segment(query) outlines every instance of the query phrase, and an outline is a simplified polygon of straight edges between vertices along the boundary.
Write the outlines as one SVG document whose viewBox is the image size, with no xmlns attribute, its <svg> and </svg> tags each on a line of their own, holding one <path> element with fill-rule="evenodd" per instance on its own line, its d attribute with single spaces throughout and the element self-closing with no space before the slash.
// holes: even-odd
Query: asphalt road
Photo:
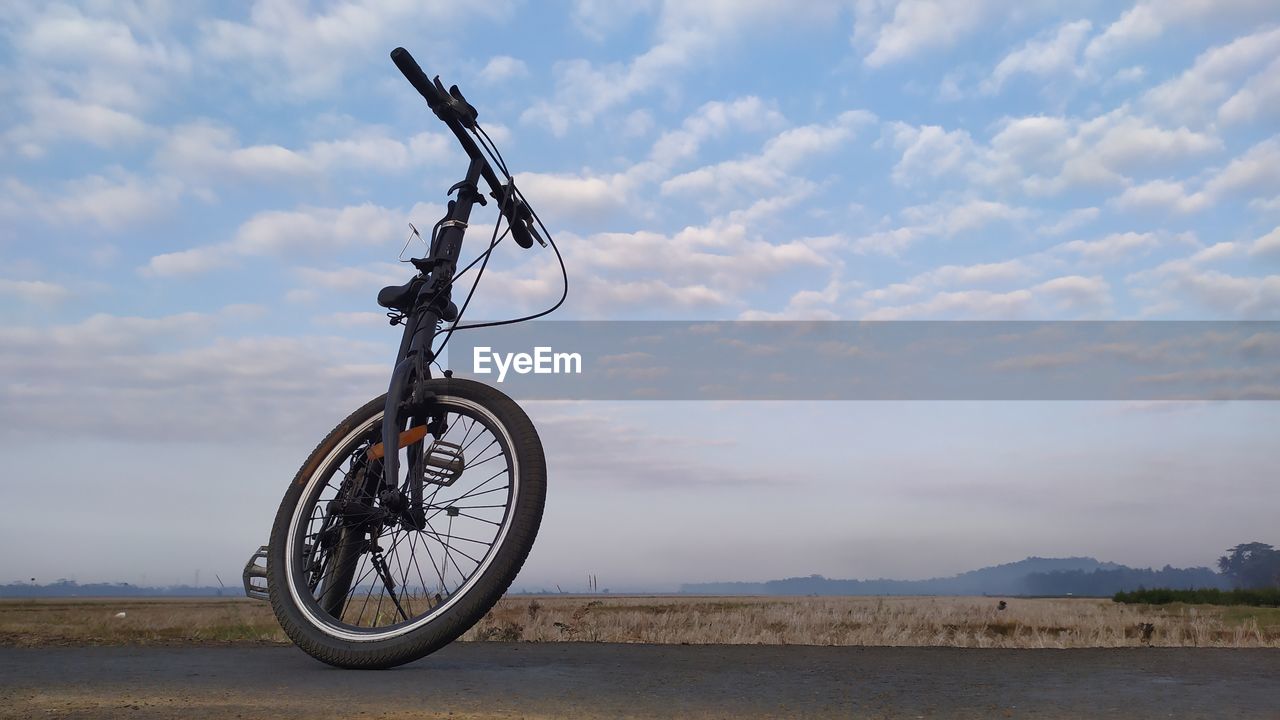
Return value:
<svg viewBox="0 0 1280 720">
<path fill-rule="evenodd" d="M 1280 718 L 1280 650 L 1169 649 L 999 650 L 984 649 L 465 643 L 453 645 L 417 663 L 382 672 L 343 671 L 326 667 L 288 646 L 0 648 L 0 717 L 153 718 L 245 717 L 437 717 L 622 718 L 626 717 L 1057 718 Z"/>
</svg>

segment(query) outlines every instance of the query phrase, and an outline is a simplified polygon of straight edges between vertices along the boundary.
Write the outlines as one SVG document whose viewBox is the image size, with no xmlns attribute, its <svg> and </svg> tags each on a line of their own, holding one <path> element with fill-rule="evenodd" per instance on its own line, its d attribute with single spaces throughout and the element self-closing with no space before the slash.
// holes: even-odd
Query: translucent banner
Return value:
<svg viewBox="0 0 1280 720">
<path fill-rule="evenodd" d="M 519 399 L 621 400 L 1280 400 L 1280 321 L 1196 322 L 1121 321 L 1117 322 L 806 322 L 546 321 L 457 332 L 449 343 L 449 361 L 455 374 L 492 384 Z"/>
</svg>

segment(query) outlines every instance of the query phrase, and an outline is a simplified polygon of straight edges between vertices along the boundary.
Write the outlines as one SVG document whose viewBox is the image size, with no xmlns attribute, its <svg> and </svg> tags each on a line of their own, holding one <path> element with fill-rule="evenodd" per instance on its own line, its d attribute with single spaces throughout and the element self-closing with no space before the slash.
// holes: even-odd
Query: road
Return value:
<svg viewBox="0 0 1280 720">
<path fill-rule="evenodd" d="M 0 717 L 148 718 L 259 717 L 624 718 L 628 717 L 733 718 L 771 717 L 912 718 L 1280 718 L 1280 650 L 1162 649 L 1001 650 L 933 648 L 457 643 L 417 663 L 383 672 L 342 671 L 324 666 L 291 647 L 254 645 L 0 648 Z"/>
</svg>

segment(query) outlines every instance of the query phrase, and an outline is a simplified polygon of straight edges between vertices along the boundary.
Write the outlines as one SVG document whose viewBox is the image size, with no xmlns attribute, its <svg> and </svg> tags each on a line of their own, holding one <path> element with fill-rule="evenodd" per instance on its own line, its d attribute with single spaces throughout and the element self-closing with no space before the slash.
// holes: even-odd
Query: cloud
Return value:
<svg viewBox="0 0 1280 720">
<path fill-rule="evenodd" d="M 1096 207 L 1087 207 L 1070 210 L 1054 223 L 1040 226 L 1037 230 L 1038 234 L 1053 236 L 1063 234 L 1097 220 L 1101 213 L 1100 209 Z"/>
<path fill-rule="evenodd" d="M 1020 47 L 1006 55 L 995 67 L 989 79 L 983 86 L 984 93 L 998 93 L 1006 81 L 1017 75 L 1022 74 L 1045 77 L 1074 72 L 1077 58 L 1081 45 L 1092 29 L 1092 23 L 1086 19 L 1062 24 L 1053 33 L 1044 33 L 1028 41 Z"/>
<path fill-rule="evenodd" d="M 729 304 L 732 299 L 724 293 L 701 283 L 682 285 L 658 279 L 636 280 L 607 280 L 596 277 L 590 277 L 586 280 L 585 295 L 591 299 L 591 305 L 597 308 L 662 307 L 683 310 L 692 310 L 716 308 Z"/>
<path fill-rule="evenodd" d="M 909 282 L 945 286 L 968 285 L 985 285 L 1022 280 L 1036 273 L 1021 260 L 1014 259 L 995 263 L 983 263 L 971 265 L 945 265 L 918 276 Z"/>
<path fill-rule="evenodd" d="M 678 129 L 663 133 L 654 144 L 650 153 L 650 159 L 661 167 L 670 168 L 679 162 L 696 156 L 703 142 L 723 138 L 735 131 L 754 132 L 779 128 L 786 121 L 773 105 L 755 96 L 746 96 L 730 101 L 712 101 L 704 104 L 686 118 Z"/>
<path fill-rule="evenodd" d="M 513 79 L 524 77 L 528 75 L 528 68 L 524 61 L 510 56 L 500 55 L 491 58 L 481 70 L 479 76 L 482 81 L 491 84 L 498 84 Z"/>
<path fill-rule="evenodd" d="M 780 28 L 829 21 L 838 15 L 841 3 L 834 0 L 815 0 L 797 5 L 785 5 L 767 0 L 720 0 L 692 3 L 681 0 L 666 0 L 662 4 L 657 23 L 657 41 L 649 49 L 627 61 L 597 65 L 582 58 L 556 63 L 556 88 L 552 98 L 538 101 L 521 115 L 521 121 L 545 127 L 558 136 L 564 136 L 572 126 L 590 125 L 601 114 L 624 105 L 636 96 L 662 87 L 685 70 L 702 62 L 713 62 L 724 49 L 749 31 L 766 27 L 773 34 Z"/>
<path fill-rule="evenodd" d="M 791 206 L 769 197 L 745 209 L 728 212 L 700 225 L 690 225 L 671 233 L 642 230 L 630 232 L 603 232 L 580 236 L 564 232 L 557 239 L 567 263 L 571 263 L 572 287 L 566 312 L 591 317 L 614 317 L 640 312 L 642 317 L 665 312 L 683 313 L 746 308 L 754 302 L 749 295 L 780 274 L 793 270 L 829 270 L 838 265 L 834 251 L 848 241 L 838 236 L 776 239 L 767 229 L 767 221 Z M 546 307 L 560 295 L 561 274 L 553 257 L 522 254 L 523 266 L 486 271 L 483 291 L 477 294 L 476 317 L 500 311 L 503 315 Z"/>
<path fill-rule="evenodd" d="M 1280 11 L 1271 0 L 1140 0 L 1090 42 L 1085 51 L 1085 57 L 1092 63 L 1104 62 L 1117 55 L 1161 36 L 1173 27 L 1216 25 L 1237 28 L 1254 28 L 1259 21 L 1280 19 Z"/>
<path fill-rule="evenodd" d="M 345 329 L 356 328 L 372 328 L 385 329 L 388 325 L 388 318 L 385 313 L 373 312 L 337 312 L 313 318 L 313 322 L 320 325 L 337 327 Z"/>
<path fill-rule="evenodd" d="M 248 82 L 255 92 L 267 97 L 300 100 L 323 95 L 337 90 L 355 67 L 377 60 L 390 71 L 385 51 L 400 39 L 413 36 L 421 46 L 429 48 L 445 33 L 456 31 L 462 22 L 492 22 L 509 13 L 511 4 L 504 0 L 463 6 L 447 0 L 423 0 L 417 1 L 345 0 L 329 4 L 322 10 L 314 13 L 306 0 L 255 0 L 245 22 L 218 19 L 202 22 L 198 45 L 201 55 L 222 64 L 248 67 Z M 432 50 L 415 57 L 428 68 Z"/>
<path fill-rule="evenodd" d="M 573 0 L 570 19 L 575 28 L 593 40 L 601 41 L 638 15 L 652 12 L 657 4 L 656 0 Z"/>
<path fill-rule="evenodd" d="M 156 105 L 156 99 L 171 94 L 174 84 L 186 78 L 192 67 L 190 55 L 181 43 L 170 38 L 160 19 L 171 14 L 160 8 L 149 21 L 141 21 L 124 6 L 90 2 L 79 8 L 67 3 L 9 3 L 0 24 L 6 43 L 6 71 L 0 90 L 6 97 L 6 107 L 15 111 L 0 139 L 0 153 L 9 147 L 27 158 L 39 158 L 63 142 L 86 143 L 105 150 L 130 148 L 151 137 L 155 131 L 144 115 Z"/>
<path fill-rule="evenodd" d="M 748 310 L 740 313 L 739 319 L 746 321 L 787 320 L 839 320 L 842 316 L 832 308 L 840 299 L 845 287 L 837 278 L 833 278 L 820 290 L 801 290 L 794 293 L 789 299 L 785 307 L 780 312 L 771 312 L 759 310 Z M 848 346 L 826 347 L 825 351 L 836 355 L 856 356 L 859 352 L 856 347 Z"/>
<path fill-rule="evenodd" d="M 338 209 L 328 208 L 307 208 L 297 211 L 273 211 L 258 213 L 241 225 L 233 242 L 238 251 L 251 255 L 267 255 L 307 249 L 319 251 L 372 242 L 382 242 L 385 238 L 398 233 L 403 225 L 404 214 L 368 203 L 357 206 L 349 206 Z"/>
<path fill-rule="evenodd" d="M 1017 23 L 1053 5 L 1035 0 L 1018 2 L 1014 0 L 858 0 L 855 5 L 854 45 L 865 50 L 863 61 L 867 67 L 878 68 L 909 60 L 917 56 L 950 48 L 971 35 L 997 24 Z"/>
<path fill-rule="evenodd" d="M 207 122 L 198 122 L 179 126 L 169 131 L 166 141 L 156 152 L 155 161 L 160 168 L 174 175 L 192 180 L 247 180 L 269 182 L 291 177 L 314 177 L 338 171 L 397 172 L 438 162 L 448 156 L 453 144 L 440 134 L 427 132 L 420 133 L 403 142 L 387 135 L 385 130 L 374 127 L 360 128 L 345 138 L 313 142 L 297 150 L 274 144 L 241 146 L 232 128 Z"/>
<path fill-rule="evenodd" d="M 1013 282 L 1026 280 L 1039 272 L 1022 260 L 1013 259 L 1001 262 L 966 265 L 944 265 L 916 275 L 908 280 L 864 291 L 860 297 L 864 309 L 873 306 L 898 306 L 942 290 L 953 290 L 957 288 L 973 288 L 981 286 L 1006 285 Z M 885 311 L 891 314 L 896 311 L 891 307 Z M 986 292 L 989 287 L 977 288 Z"/>
<path fill-rule="evenodd" d="M 342 416 L 375 395 L 386 376 L 385 366 L 369 360 L 385 349 L 340 338 L 316 337 L 207 338 L 229 319 L 221 314 L 183 314 L 150 318 L 98 314 L 73 324 L 36 327 L 0 326 L 0 373 L 14 380 L 0 386 L 0 434 L 41 436 L 53 429 L 85 439 L 204 442 L 240 442 L 261 438 L 261 428 L 271 427 L 272 443 L 284 438 L 315 439 Z"/>
<path fill-rule="evenodd" d="M 971 150 L 980 160 L 974 179 L 978 181 L 1027 189 L 1046 177 L 1056 177 L 1062 174 L 1064 166 L 1071 158 L 1072 150 L 1078 150 L 1079 143 L 1074 137 L 1078 132 L 1078 121 L 1063 117 L 1037 115 L 1028 117 L 1006 118 L 997 124 L 998 130 L 992 137 L 987 148 Z"/>
<path fill-rule="evenodd" d="M 891 288 L 889 292 L 866 292 L 855 306 L 860 309 L 864 320 L 954 319 L 961 320 L 995 320 L 1028 319 L 1064 313 L 1076 317 L 1094 317 L 1110 308 L 1111 302 L 1110 286 L 1105 279 L 1098 276 L 1087 277 L 1076 275 L 1057 277 L 1030 287 L 1001 292 L 983 289 L 937 291 L 928 288 L 930 275 L 926 273 L 907 286 Z M 912 298 L 928 296 L 916 302 L 904 302 Z"/>
<path fill-rule="evenodd" d="M 1118 90 L 1126 86 L 1135 84 L 1147 78 L 1148 72 L 1144 66 L 1131 66 L 1117 71 L 1108 79 L 1103 83 L 1102 88 L 1108 91 Z"/>
<path fill-rule="evenodd" d="M 344 267 L 332 270 L 304 267 L 293 271 L 308 288 L 324 289 L 326 296 L 336 291 L 345 293 L 358 292 L 370 294 L 385 286 L 402 284 L 413 272 L 411 266 L 401 263 L 377 263 L 358 267 Z"/>
<path fill-rule="evenodd" d="M 973 185 L 1002 189 L 1015 189 L 1032 196 L 1054 196 L 1073 189 L 1124 185 L 1131 176 L 1177 167 L 1184 161 L 1219 151 L 1225 146 L 1219 138 L 1184 128 L 1165 129 L 1123 108 L 1089 119 L 1037 116 L 1004 119 L 987 145 L 976 143 L 965 129 L 949 130 L 936 126 L 914 126 L 899 122 L 890 124 L 888 134 L 893 146 L 903 152 L 894 169 L 893 181 L 906 187 L 957 175 Z"/>
<path fill-rule="evenodd" d="M 579 224 L 592 224 L 600 222 L 615 215 L 627 207 L 638 181 L 633 175 L 622 173 L 604 176 L 530 173 L 518 173 L 516 179 L 518 185 L 530 202 L 543 216 L 556 219 L 556 223 Z"/>
<path fill-rule="evenodd" d="M 573 244 L 574 259 L 588 271 L 609 271 L 614 279 L 634 272 L 682 285 L 693 286 L 704 284 L 723 292 L 736 294 L 752 286 L 754 282 L 781 270 L 794 267 L 824 267 L 830 262 L 822 250 L 824 241 L 800 239 L 777 243 L 766 242 L 747 226 L 730 220 L 720 220 L 703 227 L 688 227 L 672 235 L 647 232 L 597 234 Z M 722 236 L 709 242 L 707 234 Z"/>
<path fill-rule="evenodd" d="M 622 122 L 621 132 L 624 137 L 631 138 L 645 137 L 653 130 L 655 123 L 652 113 L 646 109 L 642 108 L 633 111 L 626 116 Z"/>
<path fill-rule="evenodd" d="M 0 278 L 0 295 L 7 295 L 28 303 L 45 305 L 63 301 L 71 295 L 70 291 L 61 285 L 45 281 L 25 280 L 15 280 Z"/>
<path fill-rule="evenodd" d="M 1089 311 L 1107 307 L 1111 302 L 1110 285 L 1104 278 L 1097 276 L 1086 277 L 1074 275 L 1055 278 L 1035 287 L 1032 291 L 1054 300 L 1058 310 L 1069 312 Z"/>
<path fill-rule="evenodd" d="M 894 166 L 892 176 L 894 182 L 900 185 L 910 185 L 922 177 L 935 178 L 951 173 L 962 171 L 965 164 L 974 157 L 975 146 L 968 132 L 964 130 L 947 131 L 939 126 L 913 126 L 900 122 L 892 122 L 889 127 L 892 145 L 902 152 L 900 160 Z"/>
<path fill-rule="evenodd" d="M 93 224 L 109 231 L 118 231 L 141 223 L 170 211 L 183 193 L 183 184 L 168 178 L 142 178 L 120 169 L 114 169 L 107 175 L 92 175 L 61 183 L 56 191 L 39 191 L 11 178 L 5 182 L 6 192 L 16 200 L 0 205 L 0 212 L 6 215 L 35 217 L 58 226 Z"/>
<path fill-rule="evenodd" d="M 1214 198 L 1230 196 L 1257 197 L 1271 193 L 1280 192 L 1280 139 L 1273 138 L 1263 141 L 1251 147 L 1206 181 L 1204 191 Z"/>
<path fill-rule="evenodd" d="M 1118 208 L 1125 210 L 1171 210 L 1181 213 L 1195 212 L 1208 206 L 1211 200 L 1203 192 L 1187 193 L 1183 182 L 1163 180 L 1155 180 L 1126 188 L 1123 193 L 1113 201 Z"/>
<path fill-rule="evenodd" d="M 1112 201 L 1116 207 L 1127 210 L 1160 210 L 1188 213 L 1204 210 L 1231 198 L 1266 198 L 1280 191 L 1280 142 L 1273 138 L 1252 146 L 1224 166 L 1207 172 L 1198 189 L 1193 190 L 1189 187 L 1193 183 L 1184 181 L 1156 180 L 1126 188 L 1124 192 Z"/>
<path fill-rule="evenodd" d="M 1116 262 L 1130 255 L 1149 251 L 1159 246 L 1160 240 L 1157 234 L 1150 232 L 1145 233 L 1126 232 L 1122 233 L 1113 233 L 1099 239 L 1090 241 L 1076 240 L 1057 246 L 1054 250 L 1077 255 L 1085 262 L 1100 263 Z"/>
<path fill-rule="evenodd" d="M 240 257 L 281 255 L 287 253 L 303 253 L 318 254 L 356 245 L 385 243 L 405 226 L 407 215 L 401 211 L 393 210 L 367 203 L 339 208 L 316 208 L 308 207 L 293 211 L 267 211 L 256 214 L 242 224 L 232 240 L 224 243 L 157 255 L 139 270 L 143 275 L 158 277 L 187 275 L 227 266 Z M 422 208 L 416 208 L 409 214 L 416 214 Z"/>
<path fill-rule="evenodd" d="M 654 142 L 647 160 L 635 163 L 623 172 L 599 174 L 588 171 L 577 173 L 519 173 L 516 180 L 536 207 L 544 209 L 546 216 L 571 225 L 595 225 L 617 216 L 625 209 L 633 209 L 639 204 L 638 193 L 647 185 L 664 179 L 675 166 L 697 156 L 703 143 L 724 138 L 736 132 L 758 132 L 783 126 L 786 120 L 772 105 L 753 95 L 727 101 L 708 101 L 684 119 L 679 128 L 665 132 Z M 645 114 L 646 122 L 652 122 L 652 117 Z"/>
<path fill-rule="evenodd" d="M 51 86 L 67 89 L 82 107 L 100 107 L 123 111 L 135 111 L 151 107 L 169 84 L 186 75 L 192 67 L 191 55 L 178 43 L 169 44 L 155 39 L 139 40 L 129 23 L 107 15 L 101 7 L 88 12 L 63 4 L 50 4 L 20 21 L 13 46 L 23 70 L 22 79 L 25 86 L 37 94 L 48 94 Z"/>
<path fill-rule="evenodd" d="M 140 272 L 145 275 L 153 277 L 164 277 L 193 275 L 230 266 L 233 261 L 234 254 L 227 246 L 217 245 L 200 247 L 153 256 Z"/>
<path fill-rule="evenodd" d="M 864 63 L 873 68 L 904 60 L 924 51 L 951 46 L 974 29 L 981 20 L 981 11 L 988 3 L 976 3 L 970 4 L 945 0 L 904 0 L 893 5 L 893 16 L 888 22 L 875 23 L 870 8 L 861 11 L 857 21 L 855 38 L 869 38 L 871 48 L 864 58 Z M 874 31 L 867 27 L 878 23 Z M 863 9 L 874 4 L 862 3 Z"/>
<path fill-rule="evenodd" d="M 1119 117 L 1097 129 L 1096 142 L 1092 147 L 1099 159 L 1105 166 L 1118 172 L 1129 173 L 1146 166 L 1153 160 L 1157 162 L 1204 154 L 1222 149 L 1224 145 L 1220 139 L 1183 128 L 1167 129 L 1153 126 L 1136 117 Z M 1087 137 L 1096 130 L 1089 123 L 1082 132 Z"/>
<path fill-rule="evenodd" d="M 1272 319 L 1280 313 L 1280 275 L 1257 277 L 1238 276 L 1215 270 L 1194 271 L 1186 270 L 1173 273 L 1165 283 L 1165 289 L 1175 296 L 1187 298 L 1222 317 L 1237 319 Z"/>
<path fill-rule="evenodd" d="M 853 137 L 858 128 L 873 121 L 874 116 L 864 111 L 846 111 L 830 123 L 808 125 L 788 129 L 766 142 L 760 153 L 740 160 L 728 160 L 677 175 L 660 184 L 663 195 L 684 194 L 706 197 L 740 197 L 743 192 L 764 192 L 780 189 L 785 180 L 791 179 L 789 172 L 810 157 L 829 152 Z"/>
<path fill-rule="evenodd" d="M 1270 232 L 1256 239 L 1249 249 L 1249 255 L 1274 259 L 1280 259 L 1280 226 Z"/>
<path fill-rule="evenodd" d="M 1273 120 L 1280 117 L 1280 58 L 1277 58 L 1265 69 L 1252 77 L 1220 107 L 1218 114 L 1223 123 L 1230 125 L 1242 124 L 1259 120 Z"/>
<path fill-rule="evenodd" d="M 983 290 L 949 291 L 938 293 L 928 300 L 907 305 L 883 307 L 866 312 L 861 319 L 878 321 L 916 319 L 1013 319 L 1029 317 L 1033 309 L 1034 297 L 1030 290 L 1023 289 L 1002 293 Z"/>
<path fill-rule="evenodd" d="M 857 238 L 853 243 L 854 251 L 863 254 L 897 255 L 922 239 L 930 237 L 951 237 L 982 228 L 994 223 L 1015 223 L 1030 217 L 1030 210 L 988 200 L 969 200 L 957 203 L 939 203 L 905 208 L 901 213 L 904 224 L 892 229 L 877 231 Z"/>
<path fill-rule="evenodd" d="M 1159 116 L 1183 123 L 1202 123 L 1212 120 L 1222 104 L 1223 121 L 1242 122 L 1271 106 L 1273 86 L 1266 73 L 1254 75 L 1249 87 L 1236 91 L 1240 83 L 1251 74 L 1260 70 L 1280 54 L 1280 27 L 1237 38 L 1224 45 L 1212 48 L 1200 54 L 1189 68 L 1176 77 L 1148 90 L 1141 98 L 1142 105 Z"/>
<path fill-rule="evenodd" d="M 4 136 L 6 141 L 28 157 L 40 157 L 45 153 L 48 145 L 66 139 L 89 143 L 99 148 L 112 149 L 134 144 L 154 134 L 154 129 L 135 115 L 98 104 L 48 95 L 30 95 L 20 102 L 30 117 L 26 123 L 11 128 Z"/>
<path fill-rule="evenodd" d="M 1275 233 L 1268 233 L 1249 244 L 1222 242 L 1199 248 L 1189 256 L 1164 262 L 1157 267 L 1134 272 L 1126 278 L 1132 293 L 1144 302 L 1144 314 L 1148 316 L 1178 314 L 1184 318 L 1188 309 L 1207 311 L 1210 317 L 1230 319 L 1271 319 L 1280 314 L 1280 275 L 1243 276 L 1205 267 L 1210 264 L 1245 256 L 1263 258 L 1269 256 L 1275 243 L 1272 237 Z"/>
</svg>

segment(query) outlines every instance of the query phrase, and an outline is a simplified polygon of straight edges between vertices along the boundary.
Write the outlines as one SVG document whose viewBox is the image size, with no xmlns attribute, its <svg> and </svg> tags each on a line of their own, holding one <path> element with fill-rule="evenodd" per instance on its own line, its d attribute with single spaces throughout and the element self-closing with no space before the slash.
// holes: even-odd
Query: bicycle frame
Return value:
<svg viewBox="0 0 1280 720">
<path fill-rule="evenodd" d="M 449 201 L 448 214 L 434 236 L 428 257 L 410 260 L 425 278 L 408 315 L 385 402 L 382 439 L 384 457 L 383 490 L 393 492 L 398 485 L 401 407 L 405 390 L 411 389 L 409 418 L 426 422 L 430 415 L 431 400 L 420 388 L 420 381 L 430 378 L 430 365 L 435 359 L 432 343 L 440 320 L 455 321 L 458 311 L 451 305 L 450 292 L 471 211 L 475 203 L 486 204 L 478 183 L 485 180 L 502 216 L 506 217 L 513 240 L 526 249 L 535 242 L 546 245 L 534 229 L 531 212 L 512 184 L 504 185 L 466 129 L 478 129 L 476 109 L 468 103 L 455 84 L 446 91 L 438 77 L 430 81 L 406 50 L 396 47 L 390 57 L 432 110 L 451 130 L 471 160 L 465 178 L 450 188 L 449 193 L 458 190 L 458 198 Z M 410 467 L 411 509 L 420 510 L 423 479 L 418 471 L 422 468 Z"/>
<path fill-rule="evenodd" d="M 395 489 L 398 485 L 400 410 L 406 389 L 411 389 L 410 404 L 410 417 L 426 415 L 431 398 L 422 396 L 417 387 L 418 381 L 431 378 L 430 365 L 436 359 L 432 346 L 439 321 L 445 317 L 451 301 L 450 283 L 453 279 L 471 212 L 475 204 L 485 202 L 478 185 L 488 166 L 482 157 L 472 157 L 465 178 L 450 189 L 458 192 L 458 199 L 449 201 L 448 214 L 435 238 L 427 258 L 411 260 L 428 278 L 419 290 L 412 310 L 406 319 L 405 326 L 388 389 L 384 409 L 382 439 L 385 454 L 383 460 L 383 489 Z M 415 478 L 411 480 L 412 508 L 421 505 L 422 478 Z"/>
</svg>

